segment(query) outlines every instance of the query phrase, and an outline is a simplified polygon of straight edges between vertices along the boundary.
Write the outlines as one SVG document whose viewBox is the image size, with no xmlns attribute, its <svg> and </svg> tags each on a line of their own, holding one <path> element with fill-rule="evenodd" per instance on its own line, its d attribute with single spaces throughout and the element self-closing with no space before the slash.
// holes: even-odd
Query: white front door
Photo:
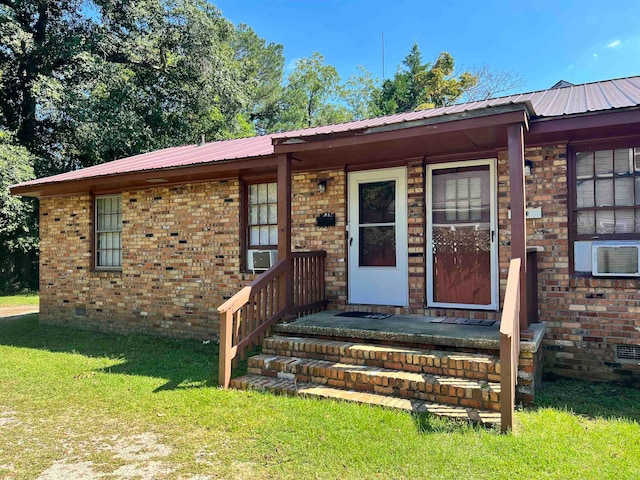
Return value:
<svg viewBox="0 0 640 480">
<path fill-rule="evenodd" d="M 350 173 L 348 177 L 348 206 L 349 302 L 353 304 L 362 304 L 408 306 L 408 265 L 406 168 L 391 168 Z"/>
<path fill-rule="evenodd" d="M 498 283 L 497 244 L 495 159 L 429 165 L 427 169 L 427 279 L 427 304 L 431 307 L 466 308 L 493 310 L 498 306 Z"/>
</svg>

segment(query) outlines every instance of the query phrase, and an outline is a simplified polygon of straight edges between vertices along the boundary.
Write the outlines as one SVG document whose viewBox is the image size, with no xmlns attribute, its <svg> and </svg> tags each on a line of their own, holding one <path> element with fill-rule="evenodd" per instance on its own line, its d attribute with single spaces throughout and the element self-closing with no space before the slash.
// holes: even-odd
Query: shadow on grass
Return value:
<svg viewBox="0 0 640 480">
<path fill-rule="evenodd" d="M 100 333 L 67 327 L 52 326 L 39 324 L 37 313 L 0 324 L 0 345 L 37 349 L 55 352 L 76 353 L 91 357 L 113 359 L 122 362 L 98 371 L 109 373 L 135 375 L 166 379 L 166 383 L 154 390 L 159 391 L 187 388 L 216 387 L 218 383 L 218 346 L 212 343 L 206 344 L 197 340 L 176 339 L 138 334 L 130 334 Z M 246 361 L 240 363 L 233 376 L 241 375 L 246 369 Z"/>
<path fill-rule="evenodd" d="M 490 427 L 484 427 L 477 423 L 473 423 L 465 420 L 459 420 L 451 418 L 445 418 L 433 415 L 429 413 L 413 413 L 412 418 L 416 428 L 420 434 L 463 433 L 471 431 L 475 431 L 491 429 Z"/>
<path fill-rule="evenodd" d="M 552 408 L 569 411 L 575 414 L 593 418 L 617 418 L 621 420 L 640 421 L 640 384 L 629 382 L 625 383 L 593 382 L 548 376 L 544 380 L 540 392 L 536 393 L 536 401 L 533 408 Z"/>
</svg>

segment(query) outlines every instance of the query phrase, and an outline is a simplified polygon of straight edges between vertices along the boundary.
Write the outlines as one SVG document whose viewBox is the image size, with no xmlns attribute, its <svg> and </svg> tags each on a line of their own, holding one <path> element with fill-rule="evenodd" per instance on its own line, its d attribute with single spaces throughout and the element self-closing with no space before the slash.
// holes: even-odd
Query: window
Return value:
<svg viewBox="0 0 640 480">
<path fill-rule="evenodd" d="M 618 148 L 591 150 L 582 150 L 577 148 L 574 157 L 575 163 L 573 178 L 574 183 L 571 213 L 574 257 L 574 272 L 579 273 L 591 273 L 593 268 L 592 260 L 593 248 L 604 241 L 640 240 L 640 148 Z"/>
<path fill-rule="evenodd" d="M 248 209 L 247 216 L 248 220 L 247 233 L 247 244 L 249 249 L 272 249 L 277 248 L 278 243 L 277 232 L 277 183 L 268 183 L 252 184 L 248 185 Z"/>
<path fill-rule="evenodd" d="M 576 239 L 591 239 L 596 236 L 600 239 L 617 239 L 640 237 L 640 148 L 626 148 L 622 149 L 576 152 L 576 160 L 575 175 L 576 179 L 575 200 L 575 227 Z"/>
<path fill-rule="evenodd" d="M 113 195 L 109 196 L 101 196 L 95 198 L 96 224 L 95 238 L 96 244 L 96 268 L 103 269 L 120 269 L 122 265 L 122 199 L 121 195 Z"/>
</svg>

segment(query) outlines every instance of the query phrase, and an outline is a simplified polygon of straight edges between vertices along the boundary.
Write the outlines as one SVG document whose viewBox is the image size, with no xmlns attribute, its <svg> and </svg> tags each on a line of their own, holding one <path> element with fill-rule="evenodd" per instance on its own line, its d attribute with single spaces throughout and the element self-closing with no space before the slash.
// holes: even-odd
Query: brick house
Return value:
<svg viewBox="0 0 640 480">
<path fill-rule="evenodd" d="M 553 89 L 483 101 L 272 135 L 171 148 L 16 185 L 12 194 L 40 197 L 41 274 L 41 321 L 118 332 L 136 331 L 182 337 L 215 338 L 221 331 L 218 308 L 265 269 L 285 259 L 286 267 L 271 291 L 274 306 L 279 298 L 282 314 L 305 295 L 304 275 L 316 275 L 314 309 L 328 303 L 328 309 L 448 318 L 499 320 L 502 316 L 510 259 L 521 257 L 519 323 L 525 338 L 537 321 L 547 325 L 541 349 L 530 352 L 529 359 L 543 355 L 545 370 L 562 375 L 611 380 L 640 377 L 640 276 L 640 76 L 580 85 L 558 85 Z M 302 251 L 322 251 L 322 261 L 307 269 Z"/>
</svg>

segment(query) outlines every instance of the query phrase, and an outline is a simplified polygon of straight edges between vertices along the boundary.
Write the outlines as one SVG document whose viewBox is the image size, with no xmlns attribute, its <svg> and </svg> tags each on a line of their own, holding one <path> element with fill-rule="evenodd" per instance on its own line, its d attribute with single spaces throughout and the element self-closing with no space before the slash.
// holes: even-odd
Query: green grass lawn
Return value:
<svg viewBox="0 0 640 480">
<path fill-rule="evenodd" d="M 517 435 L 508 435 L 463 424 L 379 408 L 331 401 L 282 397 L 258 393 L 217 389 L 217 346 L 196 341 L 175 340 L 138 335 L 120 336 L 38 325 L 37 314 L 0 325 L 0 478 L 55 478 L 145 478 L 177 478 L 199 480 L 211 478 L 270 479 L 417 478 L 446 479 L 636 479 L 640 478 L 640 391 L 616 385 L 598 385 L 564 380 L 546 383 L 539 407 L 516 412 Z"/>
<path fill-rule="evenodd" d="M 26 294 L 20 294 L 4 295 L 0 295 L 0 307 L 7 306 L 37 305 L 39 304 L 39 297 L 38 293 L 30 293 Z"/>
</svg>

